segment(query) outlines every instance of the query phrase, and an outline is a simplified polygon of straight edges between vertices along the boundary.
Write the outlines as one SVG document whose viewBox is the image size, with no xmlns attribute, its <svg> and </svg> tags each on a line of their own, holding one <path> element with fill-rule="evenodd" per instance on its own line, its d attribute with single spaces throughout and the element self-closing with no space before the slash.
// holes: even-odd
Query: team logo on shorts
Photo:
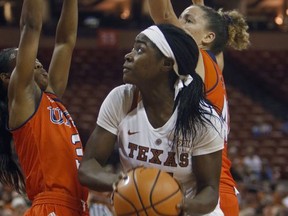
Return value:
<svg viewBox="0 0 288 216">
<path fill-rule="evenodd" d="M 55 212 L 52 212 L 47 215 L 48 216 L 57 216 Z"/>
</svg>

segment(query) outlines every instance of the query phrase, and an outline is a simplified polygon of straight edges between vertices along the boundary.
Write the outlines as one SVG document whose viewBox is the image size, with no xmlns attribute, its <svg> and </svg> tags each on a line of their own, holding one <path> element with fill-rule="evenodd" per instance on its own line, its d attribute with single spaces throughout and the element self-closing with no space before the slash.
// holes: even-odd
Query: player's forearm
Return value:
<svg viewBox="0 0 288 216">
<path fill-rule="evenodd" d="M 186 199 L 183 205 L 183 208 L 184 212 L 189 213 L 189 215 L 198 216 L 196 215 L 201 215 L 205 214 L 205 215 L 213 211 L 215 208 L 218 202 L 219 192 L 214 189 L 211 187 L 206 187 L 192 199 Z"/>
<path fill-rule="evenodd" d="M 172 24 L 178 26 L 180 25 L 178 20 L 177 16 L 176 16 L 171 3 L 170 0 L 156 0 L 158 1 L 152 0 L 148 0 L 149 3 L 150 15 L 156 25 L 157 24 L 165 23 Z"/>
<path fill-rule="evenodd" d="M 94 158 L 84 161 L 82 160 L 81 164 L 79 168 L 78 175 L 81 184 L 89 188 L 89 189 L 102 192 L 103 191 L 112 191 L 113 187 L 113 183 L 117 181 L 119 175 L 105 170 Z"/>
<path fill-rule="evenodd" d="M 21 31 L 29 29 L 30 30 L 32 30 L 40 32 L 42 27 L 42 22 L 43 0 L 24 0 L 22 8 L 21 16 L 20 21 L 20 29 Z"/>
<path fill-rule="evenodd" d="M 39 39 L 41 34 L 42 22 L 43 0 L 24 0 L 22 7 L 20 22 L 20 34 L 21 34 L 19 43 L 17 56 L 16 63 L 16 68 L 11 77 L 10 83 L 13 83 L 10 85 L 9 83 L 9 98 L 11 99 L 17 97 L 22 98 L 23 89 L 25 89 L 30 85 L 34 75 L 33 69 L 35 66 L 35 61 L 38 49 L 39 43 Z"/>
<path fill-rule="evenodd" d="M 78 20 L 78 1 L 76 0 L 64 0 L 60 17 L 57 27 L 56 34 L 56 44 L 66 44 L 71 46 L 74 48 L 76 41 L 77 36 Z"/>
<path fill-rule="evenodd" d="M 192 0 L 192 3 L 195 5 L 204 5 L 204 0 Z"/>
<path fill-rule="evenodd" d="M 78 23 L 78 4 L 77 0 L 64 0 L 60 17 L 58 23 L 56 33 L 55 46 L 51 62 L 49 69 L 49 84 L 48 88 L 52 89 L 51 91 L 55 93 L 60 98 L 64 93 L 67 85 L 70 68 L 72 56 L 73 51 L 76 43 Z"/>
</svg>

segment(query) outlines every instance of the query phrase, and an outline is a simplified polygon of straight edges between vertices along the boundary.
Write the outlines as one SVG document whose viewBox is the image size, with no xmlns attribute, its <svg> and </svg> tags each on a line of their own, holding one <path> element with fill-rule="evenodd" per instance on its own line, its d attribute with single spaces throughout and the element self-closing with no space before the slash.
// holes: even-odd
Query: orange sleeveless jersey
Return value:
<svg viewBox="0 0 288 216">
<path fill-rule="evenodd" d="M 37 109 L 31 118 L 26 121 L 21 127 L 12 131 L 16 150 L 23 171 L 26 177 L 26 190 L 29 198 L 32 202 L 37 194 L 44 192 L 54 192 L 63 193 L 80 200 L 86 201 L 88 196 L 88 190 L 79 184 L 77 172 L 79 163 L 83 155 L 82 144 L 78 132 L 70 115 L 62 103 L 58 100 L 54 94 L 43 93 L 42 97 Z"/>
<path fill-rule="evenodd" d="M 219 113 L 224 119 L 227 124 L 227 135 L 229 131 L 229 114 L 227 98 L 226 90 L 223 76 L 222 72 L 216 62 L 210 56 L 207 51 L 201 50 L 201 53 L 203 57 L 205 69 L 205 80 L 206 96 L 209 101 L 217 107 L 221 113 Z M 220 193 L 230 193 L 235 194 L 234 188 L 236 184 L 231 174 L 230 170 L 231 166 L 231 162 L 228 158 L 227 151 L 227 137 L 225 139 L 225 143 L 222 155 L 222 166 L 220 182 Z"/>
</svg>

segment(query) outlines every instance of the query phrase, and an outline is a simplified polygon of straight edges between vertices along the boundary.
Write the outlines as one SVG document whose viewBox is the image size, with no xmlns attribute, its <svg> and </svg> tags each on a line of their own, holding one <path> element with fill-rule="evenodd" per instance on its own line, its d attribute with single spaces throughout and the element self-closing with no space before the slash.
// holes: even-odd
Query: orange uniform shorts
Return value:
<svg viewBox="0 0 288 216">
<path fill-rule="evenodd" d="M 239 207 L 238 200 L 236 194 L 228 193 L 220 193 L 220 207 L 225 216 L 239 216 Z"/>
<path fill-rule="evenodd" d="M 68 195 L 60 193 L 50 192 L 44 192 L 36 196 L 32 203 L 32 207 L 23 215 L 26 216 L 79 216 L 88 216 L 89 214 L 88 206 L 87 206 L 86 202 L 81 201 L 74 198 Z"/>
</svg>

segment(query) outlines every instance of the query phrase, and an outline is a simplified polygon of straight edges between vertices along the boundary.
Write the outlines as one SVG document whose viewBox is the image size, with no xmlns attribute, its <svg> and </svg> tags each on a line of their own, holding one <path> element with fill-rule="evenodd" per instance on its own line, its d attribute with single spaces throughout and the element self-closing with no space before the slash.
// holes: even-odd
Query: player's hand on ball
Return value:
<svg viewBox="0 0 288 216">
<path fill-rule="evenodd" d="M 126 175 L 128 174 L 121 171 L 119 174 L 118 179 L 116 182 L 114 182 L 112 186 L 113 190 L 111 194 L 111 199 L 110 197 L 111 201 L 111 204 L 113 204 L 114 197 L 114 193 L 117 192 L 117 186 L 119 182 L 119 181 L 124 180 L 129 176 Z"/>
<path fill-rule="evenodd" d="M 121 181 L 123 178 L 125 180 L 128 176 L 126 175 L 128 174 L 121 171 L 119 174 L 118 179 L 117 181 L 113 183 L 113 191 L 117 190 L 117 186 L 120 180 Z"/>
<path fill-rule="evenodd" d="M 113 204 L 116 215 L 139 215 L 143 214 L 151 216 L 162 215 L 178 216 L 181 212 L 181 209 L 177 208 L 177 205 L 181 203 L 183 199 L 183 194 L 181 189 L 178 183 L 172 176 L 165 172 L 155 168 L 138 167 L 127 172 L 127 175 L 123 174 L 119 181 L 114 184 L 113 189 Z"/>
</svg>

